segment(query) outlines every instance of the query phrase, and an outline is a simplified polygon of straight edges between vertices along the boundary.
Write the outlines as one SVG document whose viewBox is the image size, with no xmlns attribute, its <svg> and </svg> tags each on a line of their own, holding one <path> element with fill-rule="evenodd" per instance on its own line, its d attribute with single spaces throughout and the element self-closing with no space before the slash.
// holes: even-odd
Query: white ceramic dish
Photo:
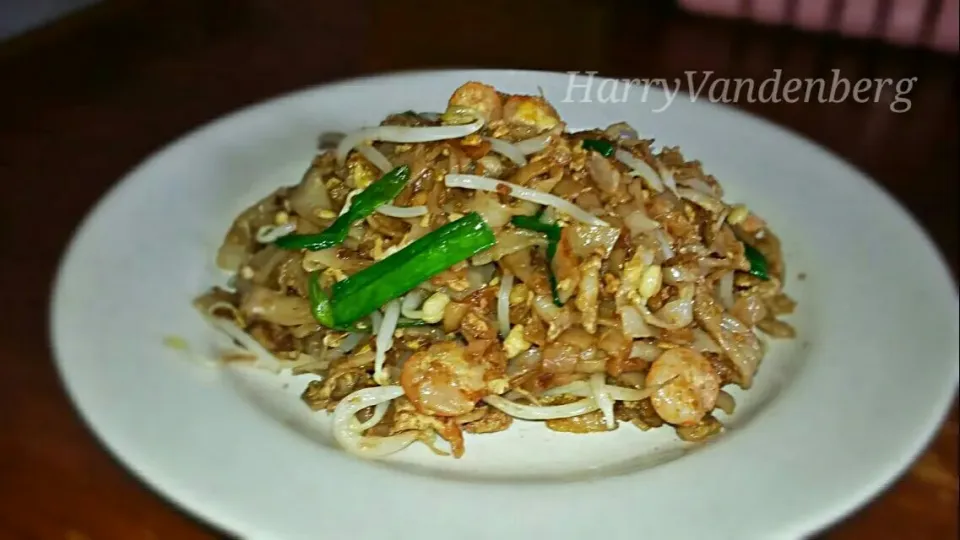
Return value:
<svg viewBox="0 0 960 540">
<path fill-rule="evenodd" d="M 955 289 L 933 246 L 902 209 L 860 173 L 818 147 L 774 125 L 729 108 L 680 100 L 658 115 L 664 96 L 655 94 L 621 103 L 564 103 L 569 75 L 510 71 L 453 71 L 402 74 L 350 81 L 300 92 L 238 112 L 188 135 L 147 160 L 104 198 L 79 230 L 59 270 L 52 307 L 52 337 L 61 374 L 77 408 L 108 448 L 150 485 L 204 519 L 242 537 L 259 539 L 372 538 L 583 538 L 796 538 L 834 522 L 879 491 L 910 463 L 937 427 L 958 383 L 958 307 Z M 179 335 L 197 348 L 220 337 L 191 308 L 192 297 L 223 277 L 212 270 L 215 251 L 234 214 L 278 185 L 297 183 L 321 131 L 354 129 L 401 110 L 441 110 L 453 89 L 467 80 L 481 80 L 513 93 L 545 92 L 572 129 L 601 126 L 622 120 L 704 162 L 726 187 L 729 199 L 744 201 L 768 219 L 781 237 L 791 278 L 787 290 L 801 303 L 793 321 L 801 337 L 774 346 L 761 367 L 754 389 L 737 395 L 740 407 L 722 438 L 691 453 L 667 429 L 645 433 L 627 425 L 612 433 L 584 436 L 557 434 L 533 423 L 495 435 L 468 436 L 465 458 L 438 458 L 419 445 L 382 462 L 361 461 L 336 449 L 322 415 L 311 415 L 296 397 L 304 381 L 238 369 L 216 370 L 189 362 L 183 353 L 163 346 L 164 335 Z"/>
</svg>

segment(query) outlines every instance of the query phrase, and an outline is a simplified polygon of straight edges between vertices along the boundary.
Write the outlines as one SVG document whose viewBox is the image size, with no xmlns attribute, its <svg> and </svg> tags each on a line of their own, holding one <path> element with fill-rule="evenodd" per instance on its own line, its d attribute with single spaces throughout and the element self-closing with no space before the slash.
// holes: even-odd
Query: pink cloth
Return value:
<svg viewBox="0 0 960 540">
<path fill-rule="evenodd" d="M 886 2 L 879 0 L 679 0 L 681 5 L 692 11 L 706 14 L 747 18 L 769 24 L 792 24 L 804 29 L 814 31 L 837 31 L 850 36 L 882 39 L 905 46 L 923 46 L 950 53 L 957 54 L 960 38 L 960 0 L 890 0 Z"/>
</svg>

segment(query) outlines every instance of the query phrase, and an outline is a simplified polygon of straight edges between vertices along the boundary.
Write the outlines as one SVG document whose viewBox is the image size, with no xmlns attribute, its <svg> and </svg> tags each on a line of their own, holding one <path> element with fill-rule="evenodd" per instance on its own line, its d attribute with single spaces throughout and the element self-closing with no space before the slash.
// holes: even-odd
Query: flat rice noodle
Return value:
<svg viewBox="0 0 960 540">
<path fill-rule="evenodd" d="M 603 259 L 607 258 L 610 254 L 620 236 L 621 232 L 619 228 L 590 225 L 578 222 L 572 225 L 573 233 L 570 239 L 570 244 L 574 254 L 579 257 L 586 257 L 594 253 L 599 254 Z"/>
<path fill-rule="evenodd" d="M 518 185 L 525 186 L 529 184 L 536 177 L 547 173 L 551 167 L 551 162 L 547 159 L 539 159 L 539 160 L 528 163 L 522 167 L 510 178 L 510 182 Z"/>
<path fill-rule="evenodd" d="M 523 376 L 529 373 L 539 370 L 541 366 L 542 354 L 541 350 L 536 347 L 531 347 L 508 361 L 506 368 L 506 375 L 512 379 Z"/>
<path fill-rule="evenodd" d="M 536 314 L 541 320 L 548 324 L 546 339 L 548 342 L 556 339 L 563 332 L 579 321 L 577 315 L 572 312 L 570 303 L 561 308 L 555 305 L 552 298 L 549 294 L 536 296 L 533 302 L 533 307 Z"/>
<path fill-rule="evenodd" d="M 751 327 L 767 317 L 768 311 L 763 300 L 759 295 L 753 294 L 748 294 L 736 298 L 730 310 L 730 314 L 737 318 L 746 325 Z"/>
<path fill-rule="evenodd" d="M 619 187 L 622 180 L 622 174 L 616 169 L 611 161 L 596 152 L 590 154 L 589 160 L 587 164 L 587 168 L 596 185 L 605 193 L 615 193 Z"/>
<path fill-rule="evenodd" d="M 659 226 L 658 222 L 648 217 L 644 210 L 634 210 L 625 214 L 624 221 L 625 226 L 629 229 L 631 236 L 636 237 L 642 234 L 656 230 Z"/>
<path fill-rule="evenodd" d="M 351 250 L 343 248 L 330 248 L 325 250 L 313 251 L 307 251 L 303 256 L 303 266 L 310 271 L 328 268 L 332 268 L 343 271 L 348 274 L 353 274 L 373 264 L 373 261 L 362 257 Z"/>
<path fill-rule="evenodd" d="M 544 372 L 554 374 L 575 372 L 577 364 L 580 358 L 581 349 L 572 344 L 556 341 L 547 344 L 543 351 L 542 364 L 542 368 Z"/>
<path fill-rule="evenodd" d="M 524 229 L 505 229 L 495 233 L 496 240 L 496 244 L 489 249 L 478 254 L 471 259 L 472 264 L 477 265 L 487 264 L 491 262 L 498 261 L 504 257 L 513 253 L 535 247 L 545 247 L 547 244 L 547 240 L 544 234 Z"/>
<path fill-rule="evenodd" d="M 277 267 L 289 258 L 290 253 L 272 245 L 267 245 L 247 260 L 246 265 L 251 268 L 254 272 L 251 282 L 258 285 L 274 285 L 269 281 Z M 239 284 L 244 280 L 238 280 Z"/>
<path fill-rule="evenodd" d="M 260 286 L 254 286 L 249 293 L 244 296 L 241 302 L 240 310 L 247 318 L 255 320 L 261 320 L 282 326 L 296 326 L 313 323 L 314 321 L 311 311 L 310 303 L 307 299 L 297 296 L 291 296 Z"/>
<path fill-rule="evenodd" d="M 316 161 L 306 172 L 299 185 L 294 188 L 289 199 L 291 209 L 299 216 L 317 226 L 322 226 L 327 222 L 319 217 L 319 212 L 324 210 L 333 211 L 333 205 L 327 189 L 324 183 L 323 170 Z"/>
<path fill-rule="evenodd" d="M 265 197 L 241 213 L 233 222 L 218 250 L 216 261 L 220 269 L 231 272 L 237 272 L 246 261 L 252 252 L 260 246 L 256 239 L 256 233 L 262 227 L 274 224 L 274 217 L 280 207 L 277 203 L 280 193 L 284 190 L 279 190 Z"/>
<path fill-rule="evenodd" d="M 551 294 L 549 282 L 544 268 L 535 266 L 532 262 L 531 254 L 529 249 L 524 249 L 502 257 L 499 261 L 500 266 L 515 276 L 528 287 L 536 293 L 546 295 Z"/>
<path fill-rule="evenodd" d="M 502 227 L 508 223 L 514 214 L 509 206 L 501 203 L 496 195 L 488 192 L 479 191 L 475 191 L 473 197 L 467 204 L 465 210 L 470 211 L 477 212 L 491 228 L 496 229 Z"/>
<path fill-rule="evenodd" d="M 555 165 L 550 169 L 548 177 L 535 179 L 529 184 L 532 188 L 549 194 L 563 178 L 565 173 L 563 167 Z"/>
<path fill-rule="evenodd" d="M 637 131 L 625 122 L 618 122 L 609 126 L 604 130 L 604 134 L 608 137 L 615 140 L 624 141 L 635 140 L 639 138 Z"/>
<path fill-rule="evenodd" d="M 695 296 L 694 312 L 697 322 L 725 352 L 733 364 L 741 378 L 741 386 L 746 389 L 752 385 L 752 381 L 763 355 L 763 349 L 756 335 L 744 324 L 723 310 L 719 303 L 704 286 L 699 286 Z"/>
<path fill-rule="evenodd" d="M 603 351 L 611 359 L 624 359 L 631 355 L 632 349 L 632 341 L 626 337 L 620 328 L 612 327 L 605 330 L 600 336 L 597 342 L 598 348 Z"/>
</svg>

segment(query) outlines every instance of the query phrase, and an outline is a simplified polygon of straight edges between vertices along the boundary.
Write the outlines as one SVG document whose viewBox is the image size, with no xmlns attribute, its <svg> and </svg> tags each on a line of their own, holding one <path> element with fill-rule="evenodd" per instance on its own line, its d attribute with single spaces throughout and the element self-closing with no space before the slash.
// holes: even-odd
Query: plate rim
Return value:
<svg viewBox="0 0 960 540">
<path fill-rule="evenodd" d="M 55 368 L 72 407 L 88 430 L 115 461 L 169 504 L 188 513 L 191 517 L 219 530 L 235 534 L 249 532 L 236 530 L 228 521 L 212 515 L 209 506 L 182 502 L 187 498 L 168 482 L 141 470 L 130 455 L 136 453 L 119 447 L 116 441 L 122 437 L 107 434 L 108 429 L 96 422 L 94 413 L 84 406 L 81 391 L 72 384 L 67 372 L 66 355 L 58 345 L 56 322 L 64 286 L 64 271 L 96 216 L 133 184 L 129 180 L 183 143 L 193 139 L 206 130 L 261 108 L 275 107 L 281 103 L 333 87 L 359 83 L 364 84 L 401 78 L 415 78 L 430 84 L 428 80 L 439 75 L 458 73 L 477 77 L 490 76 L 551 77 L 570 73 L 542 70 L 490 69 L 454 69 L 404 70 L 347 78 L 281 93 L 229 111 L 191 129 L 157 148 L 125 173 L 105 191 L 80 221 L 58 260 L 51 290 L 48 318 L 48 332 Z M 854 495 L 850 490 L 844 498 L 849 504 L 832 506 L 817 516 L 818 525 L 812 529 L 801 531 L 803 535 L 813 534 L 833 525 L 842 518 L 867 505 L 899 479 L 936 436 L 938 428 L 950 413 L 957 391 L 957 371 L 951 380 L 945 377 L 945 385 L 936 393 L 939 399 L 931 400 L 939 414 L 928 415 L 922 429 L 925 436 L 911 440 L 909 455 L 902 453 L 900 460 L 882 467 L 884 473 L 871 475 L 875 481 L 870 485 L 864 485 Z M 951 286 L 951 293 L 957 306 L 957 285 L 945 256 L 912 211 L 895 198 L 887 186 L 878 182 L 858 167 L 822 144 L 791 128 L 747 110 L 724 104 L 710 103 L 710 107 L 724 110 L 729 114 L 741 116 L 787 136 L 795 143 L 806 144 L 823 156 L 848 169 L 858 181 L 858 188 L 871 190 L 882 197 L 898 216 L 907 220 L 913 232 L 918 233 L 935 257 L 930 263 Z"/>
</svg>

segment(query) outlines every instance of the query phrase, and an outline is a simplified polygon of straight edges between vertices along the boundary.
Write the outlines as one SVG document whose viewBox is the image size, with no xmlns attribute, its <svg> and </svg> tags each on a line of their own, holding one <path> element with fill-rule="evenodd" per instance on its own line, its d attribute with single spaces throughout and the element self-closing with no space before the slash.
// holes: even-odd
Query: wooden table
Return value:
<svg viewBox="0 0 960 540">
<path fill-rule="evenodd" d="M 695 20 L 640 1 L 489 0 L 485 3 L 406 1 L 183 0 L 160 2 L 114 1 L 52 29 L 0 47 L 0 240 L 4 249 L 0 266 L 4 319 L 0 331 L 0 539 L 99 540 L 208 539 L 220 536 L 150 491 L 103 450 L 72 409 L 57 378 L 47 345 L 47 305 L 55 264 L 77 223 L 103 192 L 151 152 L 193 128 L 227 112 L 286 91 L 358 74 L 409 68 L 482 66 L 592 71 L 619 77 L 683 77 L 686 70 L 713 70 L 717 76 L 766 78 L 783 68 L 785 77 L 823 77 L 836 67 L 847 77 L 918 77 L 910 112 L 894 115 L 885 103 L 740 104 L 745 108 L 790 127 L 832 149 L 874 177 L 903 202 L 932 235 L 957 274 L 957 84 L 954 59 L 725 22 Z M 824 534 L 830 539 L 952 538 L 957 528 L 957 413 L 955 408 L 928 450 L 902 479 L 866 508 Z"/>
</svg>

